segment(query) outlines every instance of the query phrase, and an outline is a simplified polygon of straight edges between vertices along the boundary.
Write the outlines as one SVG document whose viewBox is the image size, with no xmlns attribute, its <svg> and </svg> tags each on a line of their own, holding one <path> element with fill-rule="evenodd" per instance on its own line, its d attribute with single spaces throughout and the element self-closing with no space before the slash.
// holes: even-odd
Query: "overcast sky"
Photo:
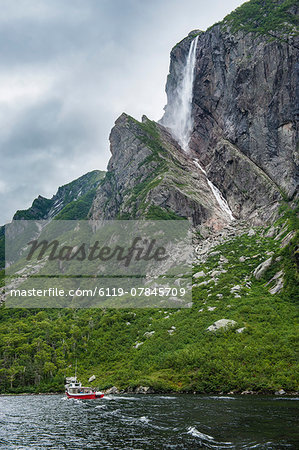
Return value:
<svg viewBox="0 0 299 450">
<path fill-rule="evenodd" d="M 58 187 L 93 169 L 105 169 L 109 158 L 109 133 L 117 117 L 124 111 L 138 119 L 144 114 L 155 120 L 161 118 L 166 100 L 165 85 L 169 64 L 169 54 L 173 45 L 194 29 L 204 30 L 244 2 L 235 0 L 27 0 L 0 0 L 0 145 L 1 153 L 0 178 L 1 224 L 10 221 L 15 210 L 28 208 L 38 194 L 51 198 Z"/>
</svg>

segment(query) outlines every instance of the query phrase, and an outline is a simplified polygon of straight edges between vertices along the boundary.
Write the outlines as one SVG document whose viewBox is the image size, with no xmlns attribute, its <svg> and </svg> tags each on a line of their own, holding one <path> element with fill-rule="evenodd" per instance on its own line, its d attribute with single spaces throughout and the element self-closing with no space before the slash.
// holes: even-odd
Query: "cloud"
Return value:
<svg viewBox="0 0 299 450">
<path fill-rule="evenodd" d="M 39 0 L 1 0 L 0 35 L 0 144 L 1 154 L 0 179 L 1 223 L 8 222 L 17 209 L 28 208 L 37 195 L 52 196 L 60 185 L 64 184 L 90 170 L 105 169 L 109 158 L 109 147 L 108 136 L 116 118 L 124 111 L 139 119 L 143 113 L 156 120 L 161 117 L 166 99 L 164 91 L 171 47 L 191 30 L 197 28 L 204 29 L 220 19 L 242 2 L 237 0 L 212 0 L 208 2 L 201 0 L 153 0 L 149 1 L 131 0 Z"/>
</svg>

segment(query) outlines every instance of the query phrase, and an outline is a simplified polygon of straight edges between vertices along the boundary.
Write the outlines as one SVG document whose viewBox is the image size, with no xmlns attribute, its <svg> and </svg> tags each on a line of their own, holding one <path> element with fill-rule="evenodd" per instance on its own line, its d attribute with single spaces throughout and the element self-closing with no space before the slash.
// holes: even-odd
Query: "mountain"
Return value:
<svg viewBox="0 0 299 450">
<path fill-rule="evenodd" d="M 15 218 L 62 218 L 189 220 L 193 227 L 196 253 L 193 264 L 192 308 L 158 309 L 71 309 L 51 310 L 0 309 L 0 388 L 2 392 L 42 392 L 62 390 L 64 376 L 73 374 L 72 364 L 78 358 L 78 371 L 84 383 L 93 373 L 101 389 L 115 385 L 113 392 L 151 391 L 139 386 L 151 388 L 155 392 L 274 393 L 282 389 L 290 394 L 299 390 L 295 374 L 298 364 L 295 353 L 299 258 L 298 247 L 298 47 L 298 4 L 293 0 L 250 0 L 206 31 L 194 30 L 171 49 L 170 69 L 166 84 L 167 102 L 163 118 L 157 123 L 143 116 L 141 123 L 124 112 L 116 121 L 110 135 L 111 157 L 106 174 L 91 175 L 85 191 L 80 180 L 61 188 L 51 200 L 39 197 L 27 211 L 17 212 Z"/>
<path fill-rule="evenodd" d="M 108 171 L 102 184 L 97 191 L 90 213 L 90 217 L 95 220 L 102 219 L 128 218 L 133 219 L 143 218 L 150 219 L 162 219 L 191 218 L 194 225 L 205 225 L 216 230 L 220 228 L 229 221 L 221 209 L 217 201 L 213 195 L 204 174 L 198 169 L 189 155 L 185 154 L 166 128 L 148 119 L 144 115 L 142 123 L 125 114 L 122 114 L 111 131 L 110 138 L 112 156 L 108 166 Z"/>
<path fill-rule="evenodd" d="M 106 173 L 102 171 L 94 170 L 65 185 L 59 187 L 57 193 L 50 199 L 40 196 L 34 200 L 31 207 L 26 210 L 18 210 L 13 217 L 13 220 L 50 220 L 54 218 L 64 219 L 69 211 L 72 210 L 72 217 L 66 217 L 69 219 L 82 219 L 86 218 L 96 189 Z"/>
<path fill-rule="evenodd" d="M 198 35 L 198 47 L 194 81 L 194 94 L 192 104 L 192 116 L 194 120 L 194 127 L 191 134 L 190 148 L 197 153 L 200 163 L 204 166 L 211 181 L 220 189 L 227 200 L 235 216 L 243 218 L 250 214 L 253 202 L 254 208 L 264 208 L 266 204 L 281 198 L 278 193 L 291 199 L 298 194 L 298 153 L 295 146 L 299 136 L 297 127 L 299 98 L 298 81 L 298 57 L 299 39 L 291 33 L 285 39 L 285 33 L 275 26 L 276 34 L 281 35 L 277 39 L 269 38 L 269 33 L 263 30 L 269 29 L 276 12 L 281 11 L 282 5 L 288 5 L 287 12 L 282 17 L 290 22 L 290 28 L 298 19 L 298 6 L 295 2 L 265 1 L 247 2 L 221 23 Z M 177 87 L 180 80 L 181 68 L 194 35 L 191 34 L 172 49 L 171 55 L 170 72 L 168 77 L 166 89 L 168 101 L 162 122 L 167 124 L 169 116 L 173 114 Z M 263 23 L 263 29 L 256 24 L 256 28 L 242 25 L 242 18 L 250 14 L 252 8 Z M 271 12 L 264 18 L 264 5 L 271 5 Z M 255 182 L 264 184 L 258 187 Z"/>
<path fill-rule="evenodd" d="M 50 199 L 40 196 L 34 200 L 30 208 L 23 210 L 19 210 L 13 215 L 13 220 L 49 220 L 56 219 L 65 220 L 86 219 L 94 198 L 97 188 L 105 175 L 104 171 L 94 170 L 63 186 L 59 187 L 57 193 Z M 5 267 L 5 225 L 0 228 L 0 268 Z"/>
<path fill-rule="evenodd" d="M 112 157 L 108 166 L 108 173 L 94 200 L 92 218 L 115 218 L 123 213 L 128 217 L 148 217 L 149 208 L 162 208 L 184 217 L 191 218 L 194 224 L 219 222 L 211 191 L 206 197 L 207 189 L 203 179 L 210 180 L 220 191 L 236 219 L 247 219 L 253 224 L 258 225 L 276 219 L 279 204 L 283 198 L 290 200 L 298 199 L 298 152 L 295 145 L 298 140 L 298 126 L 299 83 L 298 58 L 299 39 L 295 34 L 294 26 L 298 19 L 298 7 L 295 1 L 252 1 L 245 4 L 218 24 L 203 33 L 198 30 L 192 32 L 171 50 L 170 70 L 166 83 L 167 103 L 164 116 L 158 125 L 145 119 L 142 125 L 124 114 L 117 120 L 110 136 Z M 190 119 L 192 123 L 188 152 L 180 151 L 180 140 L 176 133 L 183 119 L 180 113 L 187 114 L 181 92 L 186 76 L 185 69 L 192 43 L 196 39 L 197 48 L 195 53 L 193 89 L 190 107 Z M 179 156 L 185 162 L 170 168 L 169 161 Z M 201 185 L 194 185 L 189 177 L 201 179 Z M 174 144 L 168 131 L 173 133 L 178 142 Z M 199 161 L 201 168 L 194 166 L 194 159 Z M 273 38 L 272 27 L 277 37 Z"/>
</svg>

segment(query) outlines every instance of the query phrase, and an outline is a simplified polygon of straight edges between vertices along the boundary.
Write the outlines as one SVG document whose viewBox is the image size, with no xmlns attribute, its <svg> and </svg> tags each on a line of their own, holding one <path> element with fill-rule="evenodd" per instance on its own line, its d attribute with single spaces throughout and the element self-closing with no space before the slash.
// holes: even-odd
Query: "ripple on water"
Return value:
<svg viewBox="0 0 299 450">
<path fill-rule="evenodd" d="M 192 426 L 187 429 L 187 434 L 189 434 L 199 439 L 202 444 L 206 444 L 207 446 L 207 443 L 210 448 L 232 448 L 232 442 L 219 442 L 214 439 L 215 438 L 204 433 L 199 431 L 196 427 Z"/>
</svg>

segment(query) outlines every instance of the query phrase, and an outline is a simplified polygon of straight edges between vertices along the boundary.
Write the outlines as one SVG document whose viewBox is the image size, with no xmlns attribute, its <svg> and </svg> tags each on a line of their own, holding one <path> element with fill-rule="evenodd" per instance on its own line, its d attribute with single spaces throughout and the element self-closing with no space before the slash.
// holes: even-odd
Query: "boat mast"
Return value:
<svg viewBox="0 0 299 450">
<path fill-rule="evenodd" d="M 76 358 L 75 371 L 75 382 L 77 382 L 77 375 L 76 377 L 77 371 L 77 360 Z"/>
</svg>

